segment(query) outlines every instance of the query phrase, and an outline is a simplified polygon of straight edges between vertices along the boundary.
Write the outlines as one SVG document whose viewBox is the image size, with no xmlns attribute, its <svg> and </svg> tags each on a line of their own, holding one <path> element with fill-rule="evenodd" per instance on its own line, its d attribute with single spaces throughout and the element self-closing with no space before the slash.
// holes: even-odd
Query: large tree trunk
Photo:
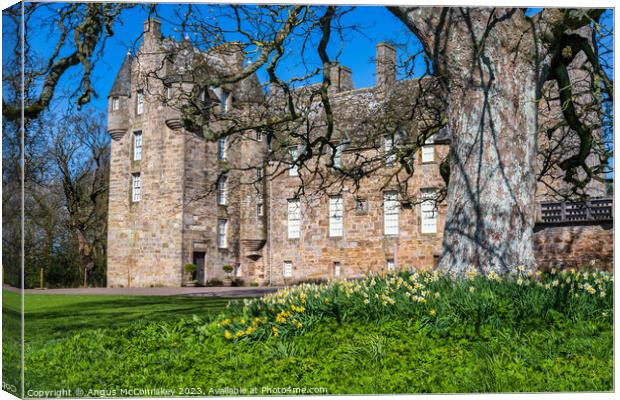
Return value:
<svg viewBox="0 0 620 400">
<path fill-rule="evenodd" d="M 533 227 L 535 220 L 535 178 L 537 135 L 537 88 L 541 73 L 536 68 L 536 43 L 520 10 L 401 8 L 391 9 L 420 38 L 432 60 L 435 71 L 443 82 L 451 144 L 450 175 L 447 200 L 448 206 L 444 231 L 443 249 L 438 268 L 459 275 L 473 267 L 483 272 L 505 273 L 522 264 L 529 270 L 535 267 L 533 251 Z"/>
<path fill-rule="evenodd" d="M 536 111 L 536 81 L 527 64 L 501 55 L 496 59 L 491 61 L 482 81 L 473 76 L 452 77 L 466 84 L 462 86 L 450 85 L 448 104 L 448 126 L 452 135 L 449 185 L 447 198 L 448 206 L 444 231 L 443 247 L 439 267 L 459 275 L 473 266 L 484 272 L 506 273 L 518 265 L 523 265 L 530 269 L 536 266 L 533 251 L 533 228 L 535 220 Z"/>
</svg>

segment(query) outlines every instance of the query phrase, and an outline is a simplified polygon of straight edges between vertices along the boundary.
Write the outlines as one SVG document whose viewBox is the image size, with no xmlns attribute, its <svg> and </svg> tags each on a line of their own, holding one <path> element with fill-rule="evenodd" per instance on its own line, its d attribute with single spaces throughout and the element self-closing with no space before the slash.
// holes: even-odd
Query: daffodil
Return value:
<svg viewBox="0 0 620 400">
<path fill-rule="evenodd" d="M 248 327 L 245 332 L 246 335 L 249 335 L 255 332 L 256 330 L 256 328 L 252 327 Z"/>
</svg>

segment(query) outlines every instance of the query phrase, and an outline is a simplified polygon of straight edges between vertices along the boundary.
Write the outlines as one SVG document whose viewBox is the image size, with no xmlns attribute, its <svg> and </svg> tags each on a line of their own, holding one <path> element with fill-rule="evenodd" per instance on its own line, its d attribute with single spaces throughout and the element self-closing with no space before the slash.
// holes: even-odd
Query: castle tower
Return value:
<svg viewBox="0 0 620 400">
<path fill-rule="evenodd" d="M 264 229 L 261 224 L 262 216 L 257 217 L 255 193 L 243 186 L 243 182 L 253 182 L 255 172 L 236 169 L 243 159 L 251 159 L 263 144 L 252 137 L 214 142 L 206 140 L 199 128 L 192 132 L 184 128 L 181 119 L 182 100 L 195 89 L 194 75 L 188 72 L 197 64 L 218 57 L 217 64 L 232 69 L 243 68 L 241 53 L 217 51 L 207 57 L 193 48 L 189 41 L 176 42 L 162 37 L 159 21 L 150 19 L 145 22 L 142 42 L 134 60 L 129 54 L 124 60 L 109 95 L 108 131 L 112 138 L 108 227 L 108 287 L 182 286 L 195 279 L 200 284 L 224 279 L 223 265 L 232 265 L 238 272 L 251 270 L 241 264 L 262 258 L 261 249 L 264 242 Z M 236 85 L 203 89 L 203 101 L 218 104 L 219 112 L 230 112 L 233 107 L 244 107 L 260 91 L 257 78 L 253 76 Z M 192 277 L 184 271 L 184 264 L 195 263 L 199 269 Z M 248 257 L 241 256 L 241 238 L 245 244 L 243 251 Z M 241 218 L 248 223 L 242 234 Z M 251 212 L 243 208 L 251 207 Z"/>
<path fill-rule="evenodd" d="M 146 20 L 143 39 L 135 59 L 126 58 L 118 74 L 109 97 L 110 108 L 108 120 L 108 131 L 112 137 L 108 226 L 108 287 L 180 286 L 182 278 L 182 225 L 184 141 L 182 137 L 165 125 L 164 107 L 161 100 L 162 81 L 151 77 L 161 72 L 163 57 L 160 24 L 157 20 Z"/>
</svg>

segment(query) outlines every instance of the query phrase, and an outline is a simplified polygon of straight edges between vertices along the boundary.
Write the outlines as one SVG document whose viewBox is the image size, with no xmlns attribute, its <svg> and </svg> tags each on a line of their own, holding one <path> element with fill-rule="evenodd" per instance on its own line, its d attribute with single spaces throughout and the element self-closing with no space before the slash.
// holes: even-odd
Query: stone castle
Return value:
<svg viewBox="0 0 620 400">
<path fill-rule="evenodd" d="M 416 80 L 396 80 L 396 50 L 388 44 L 380 43 L 376 49 L 376 87 L 354 90 L 351 69 L 336 64 L 332 66 L 330 96 L 337 117 L 335 135 L 331 139 L 336 149 L 328 159 L 326 168 L 336 176 L 338 167 L 363 153 L 382 152 L 384 165 L 360 180 L 355 192 L 348 183 L 328 185 L 317 196 L 297 196 L 306 170 L 293 163 L 302 148 L 287 142 L 275 144 L 273 138 L 258 130 L 234 139 L 229 137 L 213 141 L 184 128 L 181 115 L 171 104 L 192 86 L 191 65 L 199 59 L 211 73 L 243 69 L 244 61 L 240 52 L 215 51 L 205 54 L 195 50 L 187 43 L 162 38 L 159 21 L 147 19 L 141 45 L 135 58 L 127 54 L 109 94 L 108 131 L 112 138 L 108 228 L 107 286 L 116 287 L 183 286 L 191 280 L 183 265 L 191 263 L 198 265 L 195 278 L 200 285 L 222 281 L 226 275 L 222 266 L 233 266 L 233 275 L 245 284 L 285 284 L 307 280 L 358 277 L 370 272 L 382 273 L 409 267 L 433 268 L 440 254 L 445 204 L 432 200 L 443 183 L 438 166 L 448 152 L 449 135 L 442 131 L 412 156 L 415 167 L 407 177 L 407 191 L 417 202 L 402 201 L 396 190 L 383 184 L 388 177 L 403 174 L 391 159 L 399 142 L 416 136 L 409 132 L 373 138 L 369 146 L 360 121 L 372 120 L 374 108 L 385 99 L 385 93 L 413 89 Z M 220 113 L 251 109 L 264 100 L 258 77 L 252 75 L 235 84 L 206 90 L 200 95 L 212 102 Z M 611 251 L 606 247 L 592 249 L 593 253 Z M 173 50 L 177 55 L 173 60 L 165 56 Z M 591 234 L 594 243 L 598 232 Z"/>
</svg>

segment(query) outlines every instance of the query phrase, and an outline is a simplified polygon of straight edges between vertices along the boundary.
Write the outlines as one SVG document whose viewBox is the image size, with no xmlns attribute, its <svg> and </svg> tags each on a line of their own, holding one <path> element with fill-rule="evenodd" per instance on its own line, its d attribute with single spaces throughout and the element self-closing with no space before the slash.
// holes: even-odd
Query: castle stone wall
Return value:
<svg viewBox="0 0 620 400">
<path fill-rule="evenodd" d="M 300 182 L 298 178 L 284 173 L 270 183 L 270 217 L 267 265 L 271 265 L 271 269 L 266 271 L 265 280 L 275 284 L 282 284 L 308 280 L 333 278 L 335 273 L 335 263 L 340 262 L 340 278 L 356 278 L 368 273 L 387 273 L 387 259 L 394 260 L 396 270 L 410 268 L 429 269 L 434 267 L 440 253 L 445 211 L 445 204 L 439 204 L 437 233 L 429 234 L 421 233 L 421 204 L 401 207 L 399 214 L 399 234 L 395 236 L 384 236 L 383 192 L 381 188 L 389 169 L 383 174 L 378 174 L 364 180 L 356 193 L 349 193 L 350 188 L 334 193 L 342 196 L 344 205 L 343 237 L 329 237 L 329 193 L 317 198 L 300 198 L 302 217 L 300 239 L 288 239 L 287 213 L 288 199 L 294 198 Z M 443 183 L 438 172 L 438 162 L 417 165 L 413 176 L 409 182 L 409 195 L 419 197 L 421 189 L 442 187 Z M 293 275 L 290 279 L 283 276 L 283 267 L 285 260 L 293 263 Z M 447 152 L 447 146 L 436 146 L 435 160 L 441 160 Z M 367 210 L 360 212 L 355 209 L 356 197 L 367 202 Z M 347 161 L 346 152 L 343 156 L 343 164 Z"/>
<path fill-rule="evenodd" d="M 609 270 L 613 270 L 613 222 L 598 223 L 585 223 L 578 225 L 538 225 L 535 230 L 534 238 L 535 254 L 539 266 L 546 269 L 557 268 L 577 268 L 588 266 Z"/>
</svg>

